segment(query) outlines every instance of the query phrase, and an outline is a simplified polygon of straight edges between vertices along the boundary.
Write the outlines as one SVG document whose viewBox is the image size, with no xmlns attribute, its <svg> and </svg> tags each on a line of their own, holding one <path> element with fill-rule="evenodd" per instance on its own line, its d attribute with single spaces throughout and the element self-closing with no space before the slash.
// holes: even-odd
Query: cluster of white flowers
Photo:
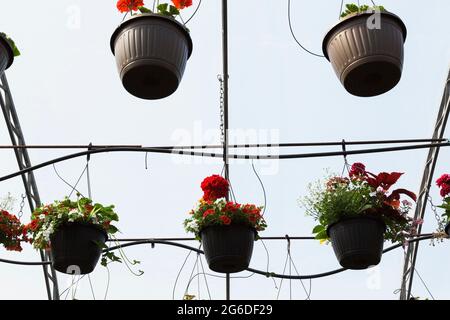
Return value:
<svg viewBox="0 0 450 320">
<path fill-rule="evenodd" d="M 192 220 L 190 221 L 186 224 L 186 228 L 192 229 L 194 232 L 198 232 L 199 230 L 199 225 L 198 225 L 196 220 Z"/>
<path fill-rule="evenodd" d="M 226 206 L 227 200 L 226 202 L 226 198 L 220 198 L 216 200 L 215 200 L 214 204 L 220 209 L 222 209 Z"/>
<path fill-rule="evenodd" d="M 68 220 L 69 222 L 73 222 L 77 219 L 83 216 L 83 214 L 77 209 L 71 209 L 68 214 Z"/>
<path fill-rule="evenodd" d="M 50 242 L 50 236 L 54 233 L 55 229 L 54 226 L 54 222 L 46 222 L 42 227 L 40 231 L 36 234 L 34 243 L 34 247 L 37 248 L 42 243 L 46 243 Z"/>
</svg>

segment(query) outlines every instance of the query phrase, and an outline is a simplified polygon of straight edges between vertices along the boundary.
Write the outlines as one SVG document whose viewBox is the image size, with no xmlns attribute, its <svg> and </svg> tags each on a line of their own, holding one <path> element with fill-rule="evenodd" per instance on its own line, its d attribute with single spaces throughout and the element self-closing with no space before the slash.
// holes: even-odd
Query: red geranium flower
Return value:
<svg viewBox="0 0 450 320">
<path fill-rule="evenodd" d="M 229 184 L 227 180 L 222 177 L 218 175 L 212 175 L 212 176 L 205 178 L 201 184 L 201 187 L 204 193 L 203 198 L 206 201 L 213 201 L 227 196 L 229 191 Z"/>
<path fill-rule="evenodd" d="M 174 5 L 177 9 L 183 9 L 192 5 L 192 0 L 172 0 L 172 1 Z"/>
<path fill-rule="evenodd" d="M 450 195 L 450 175 L 448 174 L 443 174 L 440 178 L 436 180 L 436 183 L 439 188 L 440 186 L 440 194 L 442 197 L 446 197 L 449 193 Z"/>
<path fill-rule="evenodd" d="M 215 214 L 215 210 L 213 209 L 210 209 L 206 210 L 203 214 L 203 218 L 206 218 L 207 216 Z"/>
<path fill-rule="evenodd" d="M 367 174 L 366 170 L 364 169 L 366 168 L 364 164 L 360 163 L 354 163 L 351 168 L 350 173 L 349 171 L 349 176 L 352 177 L 366 176 Z"/>
<path fill-rule="evenodd" d="M 140 7 L 144 6 L 144 1 L 142 0 L 119 0 L 117 3 L 117 9 L 122 13 L 124 13 L 132 11 L 137 11 L 139 8 Z"/>
<path fill-rule="evenodd" d="M 224 223 L 222 224 L 229 225 L 231 224 L 231 219 L 227 216 L 224 215 L 220 216 L 220 220 Z"/>
</svg>

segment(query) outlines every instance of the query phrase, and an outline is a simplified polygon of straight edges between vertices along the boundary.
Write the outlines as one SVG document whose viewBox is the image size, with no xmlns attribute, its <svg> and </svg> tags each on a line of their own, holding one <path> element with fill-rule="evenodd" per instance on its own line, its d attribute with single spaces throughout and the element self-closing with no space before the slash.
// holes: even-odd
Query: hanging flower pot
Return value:
<svg viewBox="0 0 450 320">
<path fill-rule="evenodd" d="M 445 230 L 446 234 L 450 236 L 450 223 L 446 223 L 448 224 L 446 225 Z"/>
<path fill-rule="evenodd" d="M 159 6 L 157 13 L 144 13 L 133 15 L 118 26 L 111 38 L 111 49 L 116 59 L 117 66 L 123 86 L 130 94 L 143 99 L 151 100 L 165 98 L 176 91 L 183 76 L 187 61 L 192 53 L 192 40 L 186 27 L 174 19 L 179 13 L 177 8 L 164 4 Z M 152 12 L 144 7 L 135 7 L 142 12 Z M 126 7 L 125 11 L 132 11 L 131 7 Z"/>
<path fill-rule="evenodd" d="M 403 244 L 410 237 L 417 235 L 417 227 L 423 221 L 410 218 L 408 214 L 412 207 L 412 203 L 405 199 L 401 201 L 401 194 L 409 196 L 412 200 L 416 201 L 416 195 L 412 192 L 405 189 L 396 189 L 390 192 L 389 190 L 403 174 L 395 172 L 390 173 L 382 172 L 376 175 L 367 171 L 363 163 L 354 163 L 349 172 L 349 177 L 336 176 L 328 178 L 324 183 L 311 185 L 311 194 L 305 197 L 302 202 L 308 214 L 320 223 L 312 230 L 317 239 L 323 241 L 330 240 L 339 263 L 345 268 L 357 270 L 364 269 L 379 263 L 382 255 L 384 239 Z"/>
<path fill-rule="evenodd" d="M 229 191 L 229 184 L 225 179 L 218 175 L 214 175 L 205 179 L 201 184 L 204 194 L 202 198 L 195 209 L 190 212 L 191 217 L 184 222 L 186 231 L 194 233 L 197 239 L 201 241 L 206 259 L 211 270 L 221 273 L 234 273 L 242 271 L 248 268 L 252 255 L 254 242 L 257 238 L 257 232 L 262 231 L 267 227 L 264 219 L 261 215 L 262 207 L 257 207 L 251 204 L 247 204 L 243 205 L 232 202 L 225 199 Z"/>
<path fill-rule="evenodd" d="M 328 227 L 328 233 L 333 248 L 337 258 L 341 266 L 348 269 L 365 269 L 371 266 L 377 265 L 381 259 L 383 249 L 384 237 L 384 233 L 386 229 L 386 225 L 381 219 L 368 217 L 359 217 L 355 218 L 344 219 L 333 224 Z"/>
<path fill-rule="evenodd" d="M 234 273 L 242 271 L 248 268 L 252 256 L 254 243 L 256 235 L 256 231 L 250 227 L 242 225 L 232 225 L 228 226 L 212 226 L 204 228 L 200 234 L 205 257 L 211 270 L 221 273 Z"/>
<path fill-rule="evenodd" d="M 70 274 L 74 273 L 87 274 L 92 272 L 97 264 L 102 253 L 102 249 L 107 239 L 107 235 L 103 228 L 97 226 L 92 224 L 82 223 L 69 223 L 61 226 L 51 237 L 51 249 L 54 267 L 57 271 Z"/>
<path fill-rule="evenodd" d="M 13 215 L 6 211 L 0 208 L 0 244 L 2 244 L 6 250 L 11 251 L 22 251 L 21 242 L 27 242 L 27 238 L 23 231 L 24 227 L 21 223 L 17 216 Z"/>
<path fill-rule="evenodd" d="M 7 69 L 12 65 L 15 56 L 19 56 L 21 54 L 20 53 L 15 44 L 13 40 L 5 34 L 1 32 L 0 33 L 0 76 Z"/>
<path fill-rule="evenodd" d="M 376 7 L 376 13 L 367 6 L 359 8 L 355 5 L 346 5 L 352 9 L 343 14 L 343 19 L 328 32 L 323 41 L 323 52 L 325 56 L 331 63 L 339 79 L 347 91 L 355 96 L 368 97 L 382 94 L 394 88 L 400 80 L 403 68 L 404 54 L 404 44 L 407 34 L 406 27 L 400 18 L 392 13 L 385 11 L 383 7 Z"/>
<path fill-rule="evenodd" d="M 112 235 L 118 231 L 111 223 L 118 220 L 118 216 L 114 211 L 114 206 L 104 206 L 97 203 L 93 204 L 91 199 L 79 198 L 76 202 L 66 198 L 62 201 L 56 201 L 52 204 L 39 207 L 32 213 L 32 221 L 24 227 L 24 234 L 29 234 L 31 242 L 36 249 L 51 250 L 53 265 L 57 271 L 69 274 L 87 274 L 92 272 L 96 266 L 102 254 L 108 235 Z M 102 264 L 106 265 L 106 259 L 113 261 L 120 261 L 111 253 L 105 253 L 102 259 Z"/>
</svg>

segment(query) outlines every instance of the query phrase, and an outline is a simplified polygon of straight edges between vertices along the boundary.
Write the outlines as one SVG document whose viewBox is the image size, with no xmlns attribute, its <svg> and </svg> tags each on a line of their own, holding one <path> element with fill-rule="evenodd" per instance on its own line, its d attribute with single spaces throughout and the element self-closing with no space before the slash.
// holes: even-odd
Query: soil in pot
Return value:
<svg viewBox="0 0 450 320">
<path fill-rule="evenodd" d="M 99 260 L 102 253 L 102 248 L 100 244 L 104 244 L 107 239 L 107 235 L 105 231 L 99 227 L 91 224 L 83 223 L 70 223 L 60 227 L 51 237 L 51 248 L 53 265 L 56 270 L 63 273 L 72 274 L 87 274 L 92 272 L 95 268 Z"/>
<path fill-rule="evenodd" d="M 188 31 L 182 24 L 171 18 L 153 14 L 139 14 L 132 17 L 122 23 L 114 32 L 111 39 L 111 49 L 116 59 L 117 66 L 123 86 L 130 94 L 143 99 L 151 100 L 165 98 L 176 91 L 182 79 L 187 62 L 192 52 L 192 41 Z"/>
<path fill-rule="evenodd" d="M 228 226 L 214 226 L 208 227 L 201 231 L 202 245 L 206 259 L 211 270 L 221 273 L 234 273 L 243 271 L 248 268 L 252 255 L 256 232 L 255 230 L 247 226 L 237 225 L 232 225 Z"/>
<path fill-rule="evenodd" d="M 331 63 L 339 79 L 347 91 L 355 96 L 368 97 L 379 95 L 389 91 L 397 85 L 401 77 L 404 58 L 404 44 L 407 34 L 406 26 L 398 16 L 388 12 L 381 12 L 377 18 L 372 12 L 350 15 L 340 22 L 328 32 L 323 41 L 323 51 L 325 56 Z M 369 24 L 374 19 L 379 19 L 379 26 Z"/>
<path fill-rule="evenodd" d="M 382 220 L 370 217 L 356 217 L 342 220 L 329 226 L 327 231 L 337 258 L 341 266 L 348 269 L 358 270 L 367 268 L 379 264 L 382 255 L 384 239 L 384 234 L 386 226 Z"/>
</svg>

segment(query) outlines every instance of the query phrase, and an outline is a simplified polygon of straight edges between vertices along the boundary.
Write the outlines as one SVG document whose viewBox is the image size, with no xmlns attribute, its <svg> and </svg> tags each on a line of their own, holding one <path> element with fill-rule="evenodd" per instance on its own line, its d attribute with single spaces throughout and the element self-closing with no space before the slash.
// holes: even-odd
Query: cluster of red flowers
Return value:
<svg viewBox="0 0 450 320">
<path fill-rule="evenodd" d="M 381 190 L 385 194 L 399 179 L 403 174 L 398 172 L 386 173 L 388 172 L 382 172 L 376 175 L 367 171 L 365 165 L 361 163 L 354 163 L 351 168 L 349 174 L 351 179 L 357 179 L 366 181 L 371 187 L 378 191 Z M 408 196 L 416 202 L 416 197 L 415 193 L 405 189 L 397 189 L 392 191 L 390 195 L 385 197 L 385 204 L 393 206 L 391 207 L 398 208 L 400 205 L 400 195 L 404 194 Z"/>
<path fill-rule="evenodd" d="M 450 194 L 450 175 L 448 174 L 443 174 L 436 182 L 437 185 L 440 189 L 440 195 L 443 197 L 445 197 Z"/>
<path fill-rule="evenodd" d="M 118 10 L 122 13 L 126 13 L 131 11 L 135 11 L 139 10 L 139 8 L 144 6 L 144 1 L 142 0 L 119 0 L 116 5 Z M 172 0 L 173 5 L 179 10 L 183 9 L 192 5 L 192 0 Z"/>
<path fill-rule="evenodd" d="M 177 9 L 183 9 L 192 5 L 192 0 L 172 0 L 172 1 L 174 5 Z"/>
<path fill-rule="evenodd" d="M 201 187 L 204 193 L 203 200 L 208 201 L 214 201 L 218 199 L 223 198 L 227 196 L 229 191 L 229 184 L 227 180 L 222 177 L 218 175 L 212 175 L 212 176 L 205 178 L 201 184 Z"/>
<path fill-rule="evenodd" d="M 137 11 L 139 8 L 140 7 L 144 6 L 144 1 L 142 0 L 119 0 L 117 3 L 117 9 L 122 13 L 124 13 L 132 11 Z"/>
<path fill-rule="evenodd" d="M 7 250 L 12 251 L 22 251 L 21 242 L 29 240 L 23 234 L 23 230 L 24 228 L 17 217 L 8 213 L 9 212 L 0 209 L 0 243 L 2 243 Z"/>
</svg>

